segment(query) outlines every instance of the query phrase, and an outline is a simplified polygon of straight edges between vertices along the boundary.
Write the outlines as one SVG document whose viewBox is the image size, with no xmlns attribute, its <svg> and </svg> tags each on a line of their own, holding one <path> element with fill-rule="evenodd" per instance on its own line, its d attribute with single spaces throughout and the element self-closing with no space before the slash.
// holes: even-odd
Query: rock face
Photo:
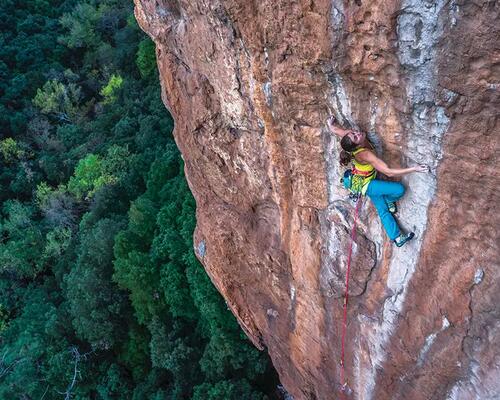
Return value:
<svg viewBox="0 0 500 400">
<path fill-rule="evenodd" d="M 500 320 L 499 187 L 500 79 L 500 5 L 494 1 L 434 0 L 366 1 L 258 0 L 136 0 L 136 19 L 156 43 L 164 102 L 176 120 L 175 136 L 185 161 L 186 175 L 197 202 L 196 252 L 210 276 L 256 347 L 267 349 L 285 387 L 294 399 L 406 399 L 500 399 Z M 361 209 L 351 275 L 345 366 L 349 390 L 340 393 L 340 347 L 347 252 L 355 208 L 338 182 L 342 172 L 338 161 L 339 143 L 326 129 L 327 115 L 334 114 L 343 126 L 367 131 L 381 156 L 390 166 L 429 164 L 430 173 L 406 175 L 402 180 L 408 190 L 398 209 L 401 226 L 416 231 L 416 239 L 403 248 L 396 248 L 388 241 L 371 202 L 365 198 Z"/>
</svg>

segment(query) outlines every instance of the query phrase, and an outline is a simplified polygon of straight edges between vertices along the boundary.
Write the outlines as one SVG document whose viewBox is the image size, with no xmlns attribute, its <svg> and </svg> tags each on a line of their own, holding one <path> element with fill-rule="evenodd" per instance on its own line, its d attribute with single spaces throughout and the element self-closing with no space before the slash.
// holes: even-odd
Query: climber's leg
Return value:
<svg viewBox="0 0 500 400">
<path fill-rule="evenodd" d="M 388 209 L 391 214 L 395 214 L 397 212 L 397 208 L 396 201 L 400 199 L 404 195 L 405 187 L 401 183 L 397 182 L 385 182 L 391 185 L 388 185 L 385 191 L 391 193 L 384 196 Z M 385 181 L 381 181 L 382 183 Z"/>
<path fill-rule="evenodd" d="M 372 201 L 378 213 L 382 223 L 390 239 L 393 240 L 397 238 L 401 233 L 399 226 L 393 216 L 389 211 L 386 200 L 389 195 L 391 199 L 399 199 L 404 193 L 404 188 L 401 184 L 394 182 L 390 182 L 378 180 L 374 180 L 369 183 L 366 194 Z"/>
<path fill-rule="evenodd" d="M 386 202 L 395 202 L 399 200 L 403 196 L 405 192 L 405 188 L 400 182 L 394 182 L 378 180 L 378 190 L 383 192 Z"/>
<path fill-rule="evenodd" d="M 387 204 L 389 212 L 395 214 L 397 211 L 396 201 L 397 201 L 404 195 L 405 191 L 405 187 L 401 183 L 397 182 L 393 182 L 387 181 L 377 180 L 376 189 L 378 195 L 383 195 L 384 199 Z"/>
</svg>

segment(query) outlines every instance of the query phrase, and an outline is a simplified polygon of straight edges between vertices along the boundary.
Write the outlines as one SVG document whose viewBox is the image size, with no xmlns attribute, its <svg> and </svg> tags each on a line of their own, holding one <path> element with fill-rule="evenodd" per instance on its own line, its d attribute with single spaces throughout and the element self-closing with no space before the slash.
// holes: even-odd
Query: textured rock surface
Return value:
<svg viewBox="0 0 500 400">
<path fill-rule="evenodd" d="M 354 208 L 339 185 L 338 141 L 327 132 L 324 121 L 331 112 L 345 125 L 366 130 L 389 165 L 429 164 L 431 173 L 409 175 L 402 180 L 409 190 L 399 206 L 401 226 L 415 230 L 418 239 L 401 249 L 391 247 L 370 202 L 364 202 L 354 253 L 346 358 L 346 370 L 352 399 L 500 399 L 500 298 L 498 184 L 500 63 L 499 4 L 493 1 L 437 1 L 409 0 L 377 2 L 362 1 L 135 0 L 137 20 L 156 42 L 164 101 L 176 120 L 175 137 L 185 160 L 186 174 L 197 203 L 196 249 L 207 271 L 256 347 L 267 348 L 286 388 L 295 399 L 333 399 L 338 397 L 340 336 L 346 255 Z"/>
</svg>

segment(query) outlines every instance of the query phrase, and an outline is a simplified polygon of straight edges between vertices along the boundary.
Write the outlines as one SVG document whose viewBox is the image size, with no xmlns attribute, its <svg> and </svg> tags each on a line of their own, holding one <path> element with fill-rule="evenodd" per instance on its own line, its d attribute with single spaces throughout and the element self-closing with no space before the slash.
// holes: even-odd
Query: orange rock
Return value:
<svg viewBox="0 0 500 400">
<path fill-rule="evenodd" d="M 338 183 L 342 172 L 338 162 L 339 145 L 326 128 L 326 118 L 333 113 L 344 126 L 366 130 L 389 165 L 429 164 L 432 173 L 410 175 L 402 179 L 408 190 L 398 209 L 402 228 L 414 230 L 418 238 L 399 250 L 389 243 L 369 199 L 364 201 L 354 249 L 345 368 L 352 399 L 500 399 L 500 292 L 498 187 L 499 81 L 500 72 L 499 33 L 499 4 L 489 1 L 418 1 L 268 1 L 135 0 L 138 23 L 155 40 L 164 102 L 175 118 L 175 138 L 184 158 L 187 179 L 197 201 L 197 226 L 194 239 L 198 257 L 254 345 L 268 350 L 285 388 L 296 399 L 337 399 L 340 394 L 340 340 L 346 255 L 354 209 Z"/>
</svg>

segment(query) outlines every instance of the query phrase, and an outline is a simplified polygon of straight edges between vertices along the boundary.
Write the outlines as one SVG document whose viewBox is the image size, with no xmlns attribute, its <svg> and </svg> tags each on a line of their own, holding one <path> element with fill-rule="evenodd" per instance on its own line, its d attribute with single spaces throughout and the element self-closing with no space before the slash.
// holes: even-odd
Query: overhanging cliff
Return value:
<svg viewBox="0 0 500 400">
<path fill-rule="evenodd" d="M 500 399 L 500 300 L 498 184 L 500 62 L 499 3 L 488 1 L 350 1 L 136 0 L 136 19 L 155 42 L 164 100 L 176 120 L 175 137 L 185 161 L 186 176 L 197 202 L 196 251 L 213 281 L 256 346 L 268 349 L 282 382 L 295 399 L 337 399 L 339 380 L 340 340 L 345 268 L 353 207 L 338 184 L 342 171 L 338 163 L 339 143 L 326 129 L 326 117 L 333 113 L 344 126 L 366 130 L 388 165 L 429 164 L 431 173 L 409 175 L 402 180 L 408 190 L 398 209 L 401 226 L 415 231 L 418 238 L 399 250 L 389 243 L 371 203 L 364 201 L 354 253 L 345 369 L 353 399 Z"/>
</svg>

